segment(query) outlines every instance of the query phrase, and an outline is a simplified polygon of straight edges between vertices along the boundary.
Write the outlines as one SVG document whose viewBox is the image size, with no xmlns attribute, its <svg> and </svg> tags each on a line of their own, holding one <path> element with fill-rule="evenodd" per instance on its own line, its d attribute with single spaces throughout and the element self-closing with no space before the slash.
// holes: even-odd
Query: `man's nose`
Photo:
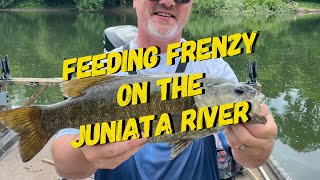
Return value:
<svg viewBox="0 0 320 180">
<path fill-rule="evenodd" d="M 168 7 L 172 7 L 176 5 L 175 1 L 173 0 L 160 0 L 159 3 L 160 4 L 162 4 Z"/>
</svg>

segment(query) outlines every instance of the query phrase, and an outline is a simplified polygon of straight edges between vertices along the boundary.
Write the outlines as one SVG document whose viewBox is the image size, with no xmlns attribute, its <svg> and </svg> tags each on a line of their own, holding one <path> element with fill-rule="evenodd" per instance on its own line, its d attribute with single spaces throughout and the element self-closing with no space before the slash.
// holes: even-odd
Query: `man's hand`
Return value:
<svg viewBox="0 0 320 180">
<path fill-rule="evenodd" d="M 95 169 L 114 169 L 120 165 L 121 163 L 125 161 L 138 151 L 145 143 L 146 142 L 146 138 L 141 138 L 143 139 L 124 141 L 116 143 L 111 143 L 103 145 L 91 146 L 85 146 L 81 148 L 82 151 L 85 157 L 88 161 L 93 167 Z"/>
<path fill-rule="evenodd" d="M 101 145 L 89 146 L 84 146 L 80 148 L 73 148 L 71 145 L 71 141 L 78 139 L 78 135 L 66 135 L 59 138 L 53 143 L 52 148 L 52 155 L 55 162 L 55 166 L 57 173 L 66 178 L 84 178 L 88 177 L 92 174 L 98 169 L 114 169 L 130 157 L 143 146 L 146 142 L 146 138 L 136 140 L 132 140 Z"/>
<path fill-rule="evenodd" d="M 246 123 L 242 124 L 230 125 L 225 131 L 228 139 L 228 143 L 232 150 L 233 155 L 236 161 L 246 167 L 257 167 L 263 164 L 267 160 L 271 153 L 274 142 L 274 138 L 276 137 L 277 133 L 277 126 L 272 116 L 269 111 L 267 105 L 261 104 L 262 111 L 267 120 L 267 124 L 262 124 Z"/>
</svg>

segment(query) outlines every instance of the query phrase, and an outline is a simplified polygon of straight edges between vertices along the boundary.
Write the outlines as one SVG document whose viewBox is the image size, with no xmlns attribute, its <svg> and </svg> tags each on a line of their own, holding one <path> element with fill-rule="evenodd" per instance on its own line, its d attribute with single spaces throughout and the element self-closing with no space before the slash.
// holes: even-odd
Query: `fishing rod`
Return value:
<svg viewBox="0 0 320 180">
<path fill-rule="evenodd" d="M 0 67 L 1 65 L 2 76 L 0 78 L 2 80 L 7 80 L 11 79 L 10 72 L 9 63 L 9 59 L 7 54 L 3 60 L 2 60 L 0 55 L 0 62 L 1 60 Z"/>
<path fill-rule="evenodd" d="M 244 83 L 247 84 L 253 87 L 259 91 L 261 92 L 262 88 L 261 84 L 259 82 L 258 84 L 257 77 L 257 63 L 255 59 L 252 64 L 251 62 L 250 64 L 250 60 L 247 61 L 248 71 L 248 77 L 247 82 Z"/>
</svg>

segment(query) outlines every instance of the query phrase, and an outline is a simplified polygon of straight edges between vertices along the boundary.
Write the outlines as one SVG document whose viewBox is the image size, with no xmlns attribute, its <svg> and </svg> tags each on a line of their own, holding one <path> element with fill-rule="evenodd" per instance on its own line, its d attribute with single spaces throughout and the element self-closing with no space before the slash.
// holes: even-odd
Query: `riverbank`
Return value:
<svg viewBox="0 0 320 180">
<path fill-rule="evenodd" d="M 299 2 L 283 0 L 211 0 L 210 1 L 204 0 L 198 0 L 193 3 L 193 13 L 222 14 L 233 14 L 237 15 L 242 14 L 258 15 L 260 14 L 264 15 L 269 14 L 282 14 L 305 13 L 320 13 L 320 3 L 314 0 Z M 57 0 L 49 1 L 27 0 L 15 1 L 17 0 L 11 0 L 7 1 L 0 2 L 0 11 L 86 11 L 111 11 L 123 10 L 132 7 L 132 0 L 114 0 L 110 1 L 104 0 L 96 0 L 92 1 L 78 0 L 79 1 L 71 0 L 65 1 Z"/>
<path fill-rule="evenodd" d="M 300 8 L 307 9 L 320 9 L 320 2 L 316 3 L 317 2 L 295 2 Z"/>
<path fill-rule="evenodd" d="M 320 3 L 310 2 L 292 2 L 293 4 L 293 8 L 296 14 L 297 13 L 318 13 L 316 14 L 320 13 Z"/>
<path fill-rule="evenodd" d="M 320 14 L 320 9 L 309 9 L 297 8 L 296 10 L 295 8 L 295 13 L 311 13 L 309 14 L 313 13 L 316 14 Z"/>
<path fill-rule="evenodd" d="M 31 11 L 48 12 L 53 11 L 51 12 L 69 11 L 89 12 L 104 12 L 121 13 L 131 13 L 135 12 L 135 9 L 131 7 L 127 7 L 119 6 L 121 7 L 105 8 L 102 10 L 79 10 L 75 8 L 14 8 L 0 9 L 0 13 L 1 11 L 18 12 L 26 12 Z"/>
<path fill-rule="evenodd" d="M 104 12 L 123 13 L 134 13 L 134 8 L 126 7 L 115 7 L 113 8 L 106 8 L 102 10 L 97 11 L 95 10 L 79 10 L 75 8 L 16 8 L 0 9 L 0 12 L 30 12 L 34 11 L 41 12 L 53 12 L 70 11 L 89 12 Z M 302 13 L 306 13 L 306 14 L 310 13 L 315 14 L 320 14 L 320 9 L 306 9 L 299 7 L 298 7 L 294 9 L 294 13 L 298 14 Z"/>
<path fill-rule="evenodd" d="M 130 7 L 115 7 L 111 8 L 105 8 L 102 10 L 96 11 L 98 10 L 79 10 L 75 8 L 14 8 L 0 9 L 0 13 L 1 11 L 14 12 L 27 12 L 32 11 L 45 12 L 51 12 L 70 11 L 89 12 L 105 12 L 124 13 L 134 13 L 135 11 L 135 9 Z M 313 13 L 320 14 L 320 7 L 319 9 L 305 8 L 298 6 L 294 8 L 294 13 Z"/>
</svg>

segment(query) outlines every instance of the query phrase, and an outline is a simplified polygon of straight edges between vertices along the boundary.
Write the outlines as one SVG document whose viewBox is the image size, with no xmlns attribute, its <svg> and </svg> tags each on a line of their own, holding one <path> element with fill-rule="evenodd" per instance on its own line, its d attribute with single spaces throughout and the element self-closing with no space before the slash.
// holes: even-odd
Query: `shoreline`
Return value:
<svg viewBox="0 0 320 180">
<path fill-rule="evenodd" d="M 120 12 L 118 13 L 125 12 L 133 12 L 136 10 L 132 7 L 121 6 L 119 7 L 105 8 L 101 10 L 79 10 L 75 8 L 32 8 L 16 8 L 0 9 L 0 12 L 35 12 L 33 11 L 42 12 L 59 12 L 63 11 L 66 12 L 70 11 L 85 12 Z M 294 13 L 292 14 L 320 14 L 320 9 L 305 9 L 297 7 L 295 8 L 294 9 Z"/>
<path fill-rule="evenodd" d="M 101 10 L 79 10 L 75 8 L 52 8 L 54 7 L 48 8 L 16 8 L 0 9 L 0 12 L 31 12 L 35 11 L 40 12 L 57 12 L 62 11 L 66 12 L 70 11 L 85 12 L 133 12 L 136 10 L 132 7 L 128 7 L 122 6 L 119 7 L 105 8 Z"/>
<path fill-rule="evenodd" d="M 320 14 L 320 9 L 309 9 L 297 8 L 293 10 L 295 11 L 294 12 L 297 14 Z"/>
</svg>

